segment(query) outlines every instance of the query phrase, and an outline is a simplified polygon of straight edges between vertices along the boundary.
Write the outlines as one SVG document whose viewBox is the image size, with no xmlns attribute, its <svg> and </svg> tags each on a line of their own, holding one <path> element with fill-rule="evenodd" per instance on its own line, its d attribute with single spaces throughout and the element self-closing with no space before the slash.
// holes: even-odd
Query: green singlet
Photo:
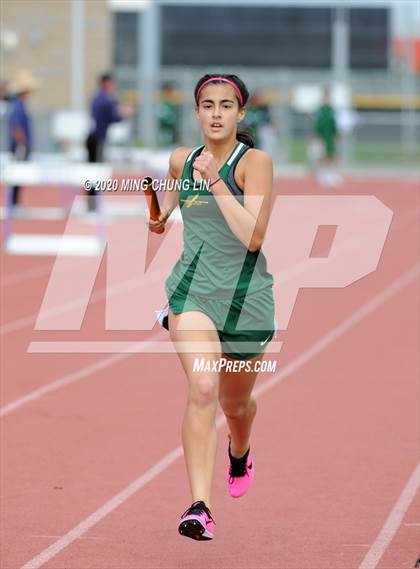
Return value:
<svg viewBox="0 0 420 569">
<path fill-rule="evenodd" d="M 237 359 L 249 359 L 262 351 L 274 332 L 274 302 L 272 294 L 273 277 L 268 271 L 265 257 L 261 250 L 253 252 L 248 250 L 234 234 L 225 219 L 210 189 L 202 182 L 194 181 L 192 165 L 195 159 L 203 151 L 204 144 L 191 152 L 185 162 L 180 183 L 179 202 L 184 225 L 183 238 L 184 250 L 165 283 L 165 289 L 172 311 L 176 314 L 190 310 L 198 310 L 207 314 L 214 322 L 225 352 Z M 218 174 L 239 202 L 243 206 L 243 192 L 237 185 L 234 178 L 235 169 L 240 159 L 250 147 L 239 141 Z M 252 342 L 252 351 L 241 350 L 242 341 L 249 347 Z M 224 339 L 228 345 L 223 345 Z M 239 320 L 239 332 L 237 326 Z"/>
</svg>

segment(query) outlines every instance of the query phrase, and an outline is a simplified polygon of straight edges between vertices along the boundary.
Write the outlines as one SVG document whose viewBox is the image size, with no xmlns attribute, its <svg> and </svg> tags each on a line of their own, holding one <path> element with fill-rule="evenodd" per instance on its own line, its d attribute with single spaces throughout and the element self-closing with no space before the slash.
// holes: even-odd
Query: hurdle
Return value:
<svg viewBox="0 0 420 569">
<path fill-rule="evenodd" d="M 60 247 L 60 253 L 67 254 L 96 254 L 101 248 L 106 239 L 103 209 L 103 197 L 102 192 L 97 192 L 96 197 L 97 211 L 95 215 L 96 232 L 94 238 L 96 245 L 90 236 L 81 235 L 77 236 L 45 235 L 13 233 L 12 224 L 14 218 L 25 219 L 66 219 L 69 209 L 64 197 L 70 190 L 72 196 L 84 187 L 86 180 L 96 181 L 110 179 L 112 175 L 112 167 L 107 164 L 95 164 L 64 162 L 15 162 L 11 161 L 5 163 L 1 169 L 0 176 L 0 183 L 5 187 L 6 195 L 6 201 L 3 230 L 3 245 L 6 251 L 13 254 L 56 254 Z M 36 186 L 48 187 L 58 186 L 60 190 L 62 207 L 55 210 L 53 215 L 46 215 L 46 210 L 54 208 L 33 207 L 20 209 L 19 214 L 15 215 L 12 200 L 12 189 L 14 185 L 30 188 Z"/>
</svg>

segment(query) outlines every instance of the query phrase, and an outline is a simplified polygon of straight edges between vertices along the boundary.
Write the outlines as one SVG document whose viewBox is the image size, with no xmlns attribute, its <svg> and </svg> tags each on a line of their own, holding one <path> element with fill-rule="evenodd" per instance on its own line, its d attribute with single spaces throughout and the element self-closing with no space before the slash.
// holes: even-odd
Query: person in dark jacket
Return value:
<svg viewBox="0 0 420 569">
<path fill-rule="evenodd" d="M 10 91 L 11 95 L 7 97 L 8 103 L 8 119 L 9 149 L 15 160 L 22 161 L 28 160 L 32 149 L 32 129 L 31 120 L 27 106 L 27 101 L 31 93 L 39 87 L 39 82 L 28 70 L 20 70 L 14 78 L 11 84 Z M 21 186 L 13 186 L 12 191 L 12 202 L 13 206 L 17 206 L 19 202 Z"/>
<path fill-rule="evenodd" d="M 104 73 L 99 78 L 99 88 L 92 100 L 90 109 L 91 121 L 90 131 L 86 140 L 86 146 L 88 154 L 88 162 L 93 163 L 102 162 L 104 154 L 104 146 L 109 126 L 114 123 L 118 122 L 132 115 L 133 111 L 131 107 L 119 107 L 113 96 L 116 86 L 114 79 L 110 73 Z M 88 211 L 95 211 L 95 188 L 88 190 Z"/>
</svg>

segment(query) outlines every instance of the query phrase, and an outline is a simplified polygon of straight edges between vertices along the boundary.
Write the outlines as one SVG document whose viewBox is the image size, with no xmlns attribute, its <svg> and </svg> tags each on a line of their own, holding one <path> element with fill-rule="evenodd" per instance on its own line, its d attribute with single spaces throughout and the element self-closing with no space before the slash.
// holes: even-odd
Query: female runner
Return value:
<svg viewBox="0 0 420 569">
<path fill-rule="evenodd" d="M 161 311 L 159 321 L 169 332 L 188 380 L 189 394 L 182 426 L 182 439 L 186 466 L 193 503 L 181 517 L 178 527 L 179 534 L 198 540 L 211 540 L 214 536 L 214 521 L 211 511 L 211 491 L 217 443 L 215 419 L 218 401 L 226 417 L 229 430 L 227 485 L 230 496 L 237 498 L 244 495 L 251 485 L 255 473 L 250 439 L 251 429 L 257 408 L 255 400 L 251 395 L 256 378 L 255 362 L 262 359 L 264 350 L 275 333 L 273 276 L 267 271 L 265 257 L 260 250 L 268 224 L 272 183 L 272 161 L 268 154 L 253 148 L 253 142 L 249 135 L 238 131 L 238 126 L 244 116 L 249 93 L 244 83 L 235 75 L 204 75 L 195 87 L 196 115 L 204 136 L 204 144 L 196 148 L 177 148 L 170 157 L 168 180 L 181 180 L 179 191 L 166 191 L 159 221 L 148 220 L 149 230 L 160 232 L 174 209 L 179 203 L 184 225 L 184 250 L 165 283 L 168 305 L 166 311 Z M 206 365 L 199 370 L 196 363 L 200 362 L 218 362 L 220 366 Z M 199 346 L 194 352 L 191 348 L 192 342 Z"/>
</svg>

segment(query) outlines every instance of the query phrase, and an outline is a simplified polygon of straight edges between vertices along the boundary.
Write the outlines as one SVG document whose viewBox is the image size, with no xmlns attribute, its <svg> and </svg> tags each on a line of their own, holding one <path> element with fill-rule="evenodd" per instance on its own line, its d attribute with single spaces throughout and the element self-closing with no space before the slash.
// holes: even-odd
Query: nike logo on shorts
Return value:
<svg viewBox="0 0 420 569">
<path fill-rule="evenodd" d="M 265 345 L 270 338 L 270 335 L 267 339 L 261 342 L 260 343 L 261 346 Z"/>
</svg>

